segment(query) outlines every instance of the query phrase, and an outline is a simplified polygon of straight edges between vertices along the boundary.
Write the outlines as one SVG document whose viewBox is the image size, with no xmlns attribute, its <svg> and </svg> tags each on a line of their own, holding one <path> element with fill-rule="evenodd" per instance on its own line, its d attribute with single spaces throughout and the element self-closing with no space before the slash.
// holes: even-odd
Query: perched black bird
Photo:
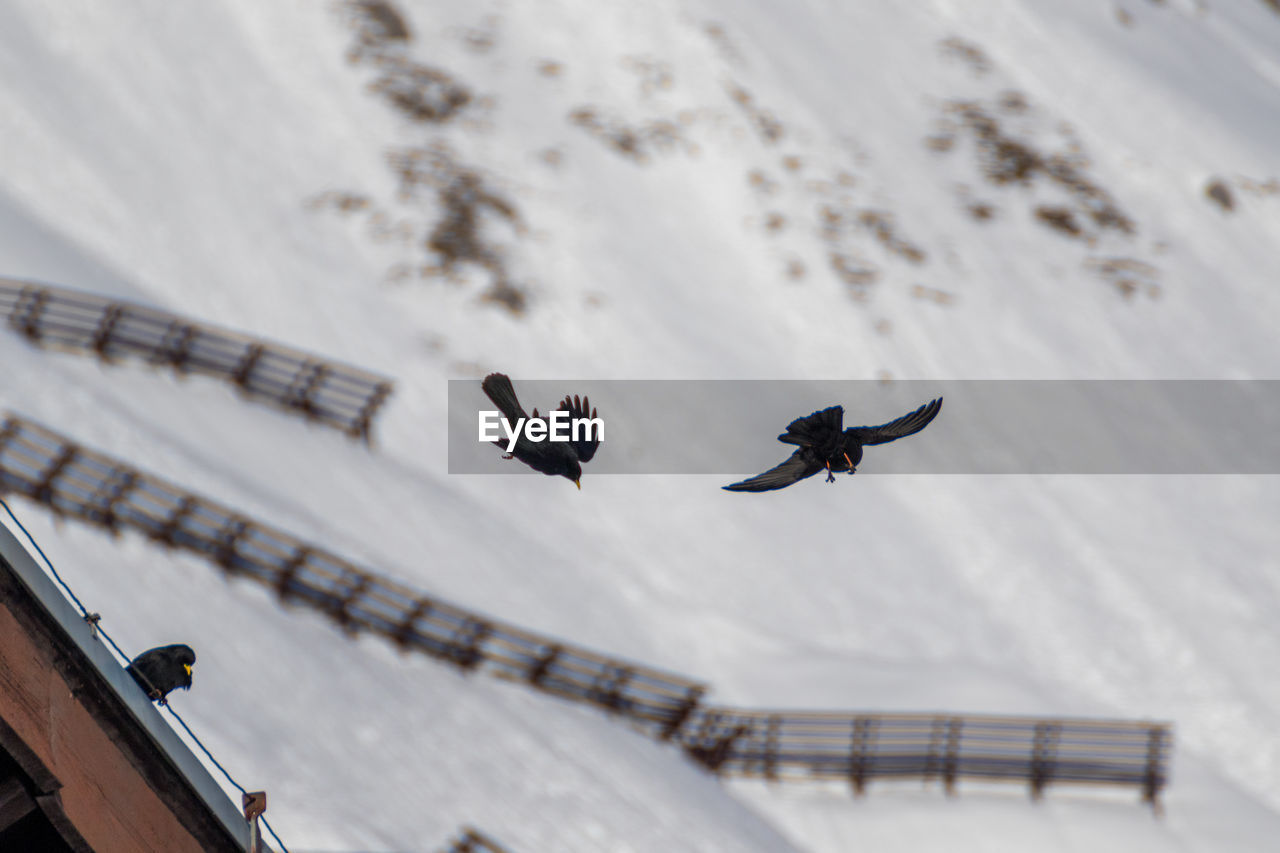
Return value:
<svg viewBox="0 0 1280 853">
<path fill-rule="evenodd" d="M 912 412 L 883 425 L 842 428 L 843 407 L 834 406 L 794 420 L 777 440 L 799 447 L 789 458 L 777 466 L 752 478 L 724 487 L 728 490 L 758 492 L 783 488 L 825 469 L 828 473 L 827 482 L 834 482 L 834 472 L 854 473 L 862 457 L 862 446 L 886 443 L 918 432 L 930 423 L 941 409 L 942 398 L 938 398 Z"/>
<path fill-rule="evenodd" d="M 513 449 L 504 458 L 516 458 L 543 474 L 563 476 L 574 481 L 580 490 L 581 464 L 592 460 L 600 443 L 600 434 L 587 424 L 580 424 L 576 440 L 564 441 L 531 441 L 517 424 L 521 421 L 539 421 L 546 426 L 544 433 L 549 435 L 550 423 L 534 409 L 531 417 L 526 414 L 518 401 L 509 377 L 499 373 L 492 373 L 483 380 L 482 389 L 514 429 L 520 429 Z M 562 400 L 555 411 L 568 411 L 568 423 L 586 419 L 597 419 L 597 412 L 590 408 L 587 397 L 579 399 L 576 395 Z M 497 440 L 494 444 L 504 448 L 508 448 L 509 440 Z"/>
<path fill-rule="evenodd" d="M 189 690 L 192 684 L 192 668 L 196 659 L 194 651 L 188 645 L 176 644 L 151 649 L 134 658 L 126 670 L 150 698 L 163 704 L 168 693 L 180 687 Z"/>
</svg>

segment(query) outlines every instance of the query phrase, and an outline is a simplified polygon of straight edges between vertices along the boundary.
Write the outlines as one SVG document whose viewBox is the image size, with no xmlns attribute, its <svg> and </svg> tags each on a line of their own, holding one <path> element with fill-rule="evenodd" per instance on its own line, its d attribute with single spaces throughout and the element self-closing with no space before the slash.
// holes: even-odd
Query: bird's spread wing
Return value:
<svg viewBox="0 0 1280 853">
<path fill-rule="evenodd" d="M 509 377 L 500 373 L 494 373 L 485 377 L 482 383 L 482 390 L 498 408 L 506 419 L 513 425 L 519 420 L 527 417 L 517 398 Z"/>
<path fill-rule="evenodd" d="M 843 407 L 833 406 L 792 421 L 788 426 L 786 433 L 778 436 L 779 441 L 800 446 L 821 446 L 840 434 L 843 422 Z"/>
<path fill-rule="evenodd" d="M 886 443 L 918 432 L 923 429 L 936 417 L 942 406 L 942 398 L 937 398 L 908 414 L 882 425 L 854 427 L 845 430 L 845 434 L 854 438 L 862 445 L 870 445 Z"/>
<path fill-rule="evenodd" d="M 584 397 L 580 399 L 575 395 L 571 397 L 567 395 L 556 409 L 570 412 L 570 444 L 581 462 L 587 462 L 591 460 L 599 446 L 602 432 L 589 422 L 598 418 L 597 412 L 590 408 L 589 399 Z"/>
<path fill-rule="evenodd" d="M 810 476 L 822 470 L 822 466 L 808 463 L 802 458 L 803 450 L 797 450 L 786 460 L 774 468 L 748 479 L 722 488 L 727 490 L 736 491 L 759 492 L 783 488 Z"/>
</svg>

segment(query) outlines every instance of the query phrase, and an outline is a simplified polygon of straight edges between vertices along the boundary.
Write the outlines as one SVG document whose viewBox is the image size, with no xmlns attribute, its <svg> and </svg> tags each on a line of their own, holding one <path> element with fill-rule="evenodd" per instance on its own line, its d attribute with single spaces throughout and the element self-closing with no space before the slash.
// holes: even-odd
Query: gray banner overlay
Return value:
<svg viewBox="0 0 1280 853">
<path fill-rule="evenodd" d="M 835 404 L 845 407 L 844 427 L 885 424 L 937 397 L 945 398 L 941 413 L 923 431 L 887 444 L 867 447 L 857 475 L 894 474 L 1280 474 L 1280 380 L 1053 381 L 1001 380 L 894 381 L 526 380 L 512 379 L 524 410 L 544 415 L 568 394 L 587 395 L 604 423 L 604 440 L 585 474 L 713 474 L 736 480 L 759 473 L 786 459 L 795 448 L 775 440 L 792 420 Z M 495 410 L 475 379 L 449 381 L 449 472 L 455 474 L 536 473 L 518 461 L 503 461 L 503 449 L 478 441 L 478 413 Z"/>
</svg>

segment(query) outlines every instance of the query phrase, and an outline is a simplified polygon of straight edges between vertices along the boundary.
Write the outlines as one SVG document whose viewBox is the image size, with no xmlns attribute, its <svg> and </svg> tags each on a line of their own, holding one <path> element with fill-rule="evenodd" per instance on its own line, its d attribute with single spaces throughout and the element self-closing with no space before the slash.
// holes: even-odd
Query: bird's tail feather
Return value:
<svg viewBox="0 0 1280 853">
<path fill-rule="evenodd" d="M 506 419 L 512 423 L 527 417 L 518 400 L 509 377 L 500 373 L 494 373 L 487 376 L 482 383 L 482 389 L 489 398 L 498 408 Z"/>
</svg>

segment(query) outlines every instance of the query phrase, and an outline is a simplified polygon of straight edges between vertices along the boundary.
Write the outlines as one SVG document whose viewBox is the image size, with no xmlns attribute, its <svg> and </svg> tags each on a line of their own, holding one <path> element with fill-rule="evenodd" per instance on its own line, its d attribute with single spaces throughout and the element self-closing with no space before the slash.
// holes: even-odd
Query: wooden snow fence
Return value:
<svg viewBox="0 0 1280 853">
<path fill-rule="evenodd" d="M 692 680 L 613 658 L 495 620 L 435 598 L 357 566 L 332 553 L 98 453 L 89 451 L 48 429 L 11 414 L 0 424 L 0 491 L 20 494 L 49 506 L 57 515 L 76 518 L 113 531 L 135 530 L 167 546 L 193 552 L 212 561 L 230 576 L 247 578 L 274 589 L 283 602 L 318 609 L 351 634 L 364 631 L 385 637 L 403 650 L 425 653 L 468 671 L 482 671 L 503 678 L 522 681 L 544 692 L 606 709 L 661 739 L 671 736 L 697 704 L 706 688 Z"/>
<path fill-rule="evenodd" d="M 872 780 L 907 779 L 937 780 L 951 794 L 960 779 L 1027 783 L 1031 796 L 1038 799 L 1049 784 L 1086 784 L 1137 787 L 1144 802 L 1159 810 L 1159 794 L 1168 781 L 1173 742 L 1172 725 L 1159 722 L 944 714 L 776 712 L 700 707 L 692 713 L 676 739 L 691 755 L 719 775 L 762 778 L 770 781 L 839 780 L 849 783 L 859 795 Z"/>
<path fill-rule="evenodd" d="M 1173 746 L 1172 724 L 1159 722 L 945 714 L 769 711 L 703 706 L 706 686 L 690 679 L 598 654 L 455 606 L 358 567 L 329 552 L 74 443 L 44 427 L 11 414 L 0 423 L 0 492 L 20 494 L 46 505 L 58 515 L 76 518 L 112 531 L 135 530 L 163 544 L 203 555 L 232 576 L 246 577 L 274 589 L 283 602 L 318 609 L 350 633 L 366 631 L 386 638 L 403 650 L 421 652 L 470 672 L 479 671 L 522 682 L 550 694 L 605 709 L 655 737 L 677 743 L 689 756 L 719 775 L 780 781 L 839 780 L 860 794 L 871 781 L 914 779 L 939 782 L 951 794 L 960 780 L 1024 782 L 1035 799 L 1051 784 L 1132 786 L 1158 812 L 1160 794 L 1168 782 Z"/>
<path fill-rule="evenodd" d="M 263 400 L 368 442 L 373 419 L 394 388 L 390 379 L 354 367 L 230 331 L 206 326 L 170 313 L 73 290 L 0 277 L 0 312 L 10 328 L 40 346 L 95 355 L 107 363 L 131 356 L 157 366 L 169 366 L 181 375 L 202 374 L 230 382 L 248 397 Z"/>
</svg>

